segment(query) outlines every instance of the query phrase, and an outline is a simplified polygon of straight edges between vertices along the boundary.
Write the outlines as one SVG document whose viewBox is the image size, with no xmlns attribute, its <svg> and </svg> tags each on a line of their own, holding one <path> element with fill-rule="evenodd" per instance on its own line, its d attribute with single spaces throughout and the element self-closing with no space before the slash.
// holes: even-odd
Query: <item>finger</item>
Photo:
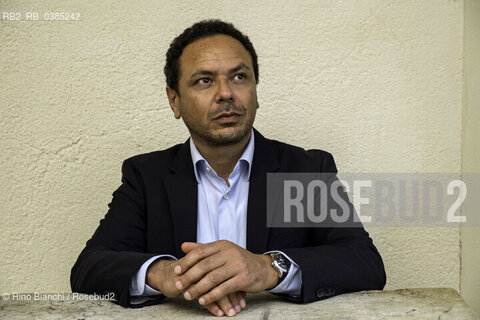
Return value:
<svg viewBox="0 0 480 320">
<path fill-rule="evenodd" d="M 184 253 L 187 254 L 194 249 L 202 245 L 202 243 L 188 242 L 184 242 L 183 244 L 182 242 L 181 248 Z"/>
<path fill-rule="evenodd" d="M 237 282 L 239 282 L 234 278 L 232 278 L 214 287 L 213 289 L 206 293 L 201 295 L 199 299 L 199 303 L 203 305 L 206 305 L 219 300 L 220 298 L 233 292 L 239 291 L 238 290 L 238 286 Z"/>
<path fill-rule="evenodd" d="M 233 283 L 231 283 L 227 286 L 224 285 L 224 282 L 235 276 L 237 272 L 231 268 L 227 268 L 226 266 L 222 266 L 222 267 L 215 269 L 204 276 L 197 282 L 187 289 L 184 294 L 185 299 L 189 300 L 194 299 L 203 295 L 220 285 L 223 285 L 223 290 L 217 291 L 215 297 L 216 299 L 213 298 L 204 304 L 208 304 L 218 300 L 224 296 L 234 292 L 238 291 L 237 288 L 232 286 Z"/>
<path fill-rule="evenodd" d="M 220 299 L 221 300 L 216 301 L 217 304 L 225 315 L 230 316 L 232 316 L 236 314 L 237 312 L 234 308 L 235 305 L 230 302 L 229 296 L 225 296 Z"/>
<path fill-rule="evenodd" d="M 240 291 L 236 293 L 238 301 L 239 301 L 240 306 L 242 309 L 246 307 L 246 292 Z"/>
<path fill-rule="evenodd" d="M 179 260 L 177 265 L 175 266 L 174 270 L 177 275 L 180 275 L 184 273 L 193 266 L 201 260 L 220 251 L 220 247 L 217 242 L 212 242 L 214 243 L 201 244 L 194 249 L 190 251 L 186 256 Z M 186 244 L 187 250 L 191 244 Z"/>
<path fill-rule="evenodd" d="M 240 300 L 236 293 L 232 293 L 228 295 L 227 296 L 235 311 L 237 313 L 241 311 Z"/>
<path fill-rule="evenodd" d="M 218 304 L 214 302 L 215 303 L 210 304 L 205 306 L 206 309 L 214 315 L 220 317 L 224 315 L 224 313 L 218 305 Z"/>
<path fill-rule="evenodd" d="M 187 242 L 183 242 L 181 246 L 181 250 L 185 253 L 187 254 L 194 249 L 202 245 L 201 243 Z M 182 273 L 181 268 L 182 267 L 177 265 L 174 267 L 174 271 L 177 275 Z M 180 263 L 180 260 L 179 261 Z"/>
<path fill-rule="evenodd" d="M 175 283 L 175 287 L 179 290 L 186 289 L 191 289 L 191 286 L 200 281 L 210 272 L 214 272 L 214 276 L 218 269 L 222 267 L 226 263 L 225 259 L 221 259 L 218 255 L 213 255 L 215 256 L 208 257 L 202 260 L 192 267 L 186 272 L 178 278 Z M 193 293 L 187 290 L 184 295 L 187 300 L 190 300 L 196 298 L 198 294 L 200 294 L 207 291 L 203 291 L 194 295 L 190 295 Z M 213 286 L 205 286 L 204 282 L 202 288 L 206 288 L 202 290 L 210 290 Z M 208 276 L 212 278 L 212 275 Z"/>
</svg>

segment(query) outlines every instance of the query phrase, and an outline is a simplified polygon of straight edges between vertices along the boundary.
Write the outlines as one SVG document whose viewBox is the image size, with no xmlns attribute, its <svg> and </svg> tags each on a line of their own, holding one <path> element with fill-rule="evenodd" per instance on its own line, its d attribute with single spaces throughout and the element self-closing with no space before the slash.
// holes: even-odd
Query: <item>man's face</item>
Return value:
<svg viewBox="0 0 480 320">
<path fill-rule="evenodd" d="M 223 145 L 234 144 L 248 138 L 253 124 L 258 106 L 256 91 L 256 84 L 251 57 L 249 53 L 238 40 L 226 35 L 215 35 L 197 40 L 185 47 L 180 59 L 180 66 L 178 92 L 167 87 L 167 94 L 173 111 L 176 118 L 182 118 L 195 142 L 213 145 Z"/>
</svg>

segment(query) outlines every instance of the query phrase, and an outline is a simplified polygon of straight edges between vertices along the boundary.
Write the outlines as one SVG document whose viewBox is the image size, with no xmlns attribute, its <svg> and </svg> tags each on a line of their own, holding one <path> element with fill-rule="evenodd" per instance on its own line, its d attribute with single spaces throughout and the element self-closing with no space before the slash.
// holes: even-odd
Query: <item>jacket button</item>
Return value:
<svg viewBox="0 0 480 320">
<path fill-rule="evenodd" d="M 325 288 L 321 288 L 317 290 L 316 293 L 317 298 L 322 299 L 326 298 L 328 297 L 328 293 L 326 289 Z"/>
<path fill-rule="evenodd" d="M 335 290 L 332 288 L 321 288 L 316 291 L 316 295 L 318 299 L 324 299 L 334 295 L 335 294 Z"/>
</svg>

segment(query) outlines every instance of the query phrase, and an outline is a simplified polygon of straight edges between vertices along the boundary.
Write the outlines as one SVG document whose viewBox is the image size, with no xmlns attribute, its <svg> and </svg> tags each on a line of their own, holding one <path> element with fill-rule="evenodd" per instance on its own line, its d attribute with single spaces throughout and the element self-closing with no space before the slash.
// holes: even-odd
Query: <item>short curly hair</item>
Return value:
<svg viewBox="0 0 480 320">
<path fill-rule="evenodd" d="M 166 62 L 164 70 L 167 85 L 178 93 L 178 83 L 179 79 L 180 63 L 179 59 L 182 54 L 185 47 L 198 39 L 219 34 L 224 34 L 232 37 L 239 41 L 251 55 L 256 83 L 258 84 L 259 80 L 258 59 L 253 45 L 247 36 L 234 27 L 233 24 L 216 19 L 212 20 L 203 20 L 194 24 L 190 27 L 184 30 L 182 34 L 181 34 L 172 41 L 166 55 Z"/>
</svg>

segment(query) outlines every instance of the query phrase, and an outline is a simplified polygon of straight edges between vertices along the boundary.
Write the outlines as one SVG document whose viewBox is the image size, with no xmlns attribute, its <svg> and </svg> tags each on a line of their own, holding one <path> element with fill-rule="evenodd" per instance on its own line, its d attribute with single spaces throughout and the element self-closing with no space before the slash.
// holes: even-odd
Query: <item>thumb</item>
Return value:
<svg viewBox="0 0 480 320">
<path fill-rule="evenodd" d="M 203 244 L 199 243 L 189 242 L 183 242 L 181 246 L 182 251 L 186 254 L 188 254 L 188 253 Z"/>
</svg>

